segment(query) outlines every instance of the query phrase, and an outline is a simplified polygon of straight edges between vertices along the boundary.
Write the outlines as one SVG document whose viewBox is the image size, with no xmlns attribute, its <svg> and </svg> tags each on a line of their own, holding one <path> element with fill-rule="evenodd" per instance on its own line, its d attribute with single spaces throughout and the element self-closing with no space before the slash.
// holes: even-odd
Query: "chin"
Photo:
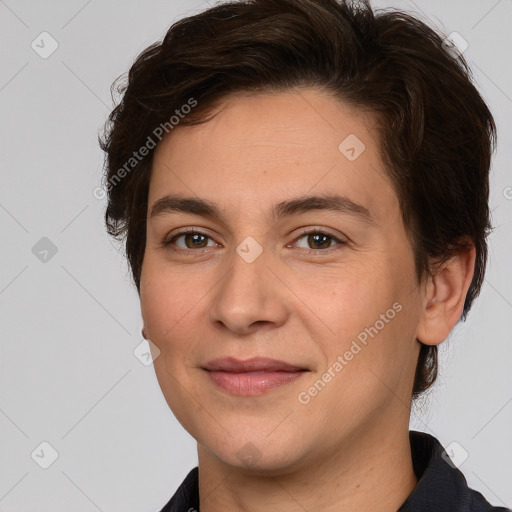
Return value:
<svg viewBox="0 0 512 512">
<path fill-rule="evenodd" d="M 228 435 L 221 440 L 210 439 L 207 444 L 200 443 L 205 450 L 212 456 L 241 473 L 273 477 L 281 476 L 295 471 L 301 466 L 306 464 L 297 450 L 297 445 L 302 443 L 295 442 L 289 437 L 287 442 L 283 440 L 275 439 L 273 443 L 266 439 L 256 438 L 251 440 L 247 435 L 242 439 L 236 439 Z"/>
</svg>

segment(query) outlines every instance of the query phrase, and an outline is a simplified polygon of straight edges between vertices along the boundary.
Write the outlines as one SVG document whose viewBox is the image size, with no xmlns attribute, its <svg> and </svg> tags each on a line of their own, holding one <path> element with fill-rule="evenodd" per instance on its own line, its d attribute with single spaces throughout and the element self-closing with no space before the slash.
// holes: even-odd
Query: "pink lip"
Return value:
<svg viewBox="0 0 512 512">
<path fill-rule="evenodd" d="M 246 360 L 240 360 L 230 357 L 215 359 L 207 363 L 204 367 L 204 369 L 212 371 L 222 371 L 234 373 L 252 372 L 259 371 L 271 372 L 282 371 L 288 371 L 286 372 L 305 370 L 306 368 L 292 365 L 282 361 L 269 358 L 260 357 L 256 357 Z"/>
<path fill-rule="evenodd" d="M 222 389 L 236 395 L 245 396 L 252 396 L 260 394 L 300 378 L 307 369 L 292 365 L 285 362 L 267 358 L 254 358 L 243 361 L 229 357 L 212 360 L 204 367 L 213 383 Z"/>
</svg>

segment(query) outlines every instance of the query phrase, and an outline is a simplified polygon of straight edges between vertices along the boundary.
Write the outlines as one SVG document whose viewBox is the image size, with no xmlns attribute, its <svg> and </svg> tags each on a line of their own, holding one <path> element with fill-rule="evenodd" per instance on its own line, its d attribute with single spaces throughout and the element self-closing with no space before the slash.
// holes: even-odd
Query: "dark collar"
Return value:
<svg viewBox="0 0 512 512">
<path fill-rule="evenodd" d="M 512 512 L 504 507 L 492 507 L 479 492 L 469 488 L 463 474 L 449 463 L 442 446 L 437 439 L 426 433 L 410 431 L 410 440 L 414 470 L 419 480 L 417 486 L 397 512 Z M 174 495 L 161 512 L 199 512 L 198 467 L 191 470 Z"/>
<path fill-rule="evenodd" d="M 492 507 L 479 492 L 469 488 L 462 472 L 453 466 L 443 447 L 435 437 L 421 432 L 411 431 L 409 432 L 414 471 L 418 479 L 418 484 L 397 512 L 511 512 L 507 509 L 500 507 Z"/>
</svg>

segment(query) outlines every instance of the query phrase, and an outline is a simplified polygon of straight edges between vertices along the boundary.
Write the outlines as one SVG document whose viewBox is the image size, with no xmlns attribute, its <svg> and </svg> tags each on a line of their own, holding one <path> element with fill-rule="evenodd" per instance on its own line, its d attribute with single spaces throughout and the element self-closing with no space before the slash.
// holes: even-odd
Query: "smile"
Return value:
<svg viewBox="0 0 512 512">
<path fill-rule="evenodd" d="M 242 396 L 253 396 L 262 394 L 270 390 L 299 379 L 307 370 L 285 371 L 272 371 L 274 372 L 259 371 L 238 373 L 222 371 L 207 371 L 210 380 L 218 387 L 232 394 Z"/>
</svg>

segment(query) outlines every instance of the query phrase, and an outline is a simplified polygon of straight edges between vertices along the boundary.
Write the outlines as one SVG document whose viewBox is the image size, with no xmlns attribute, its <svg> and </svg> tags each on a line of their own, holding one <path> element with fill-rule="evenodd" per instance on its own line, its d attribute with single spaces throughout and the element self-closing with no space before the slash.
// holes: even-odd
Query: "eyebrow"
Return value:
<svg viewBox="0 0 512 512">
<path fill-rule="evenodd" d="M 273 206 L 270 211 L 270 216 L 275 219 L 280 219 L 294 215 L 306 213 L 312 211 L 331 211 L 351 215 L 368 224 L 375 225 L 375 221 L 368 209 L 345 196 L 339 195 L 316 195 L 314 196 L 304 196 L 283 201 Z M 220 209 L 215 203 L 204 199 L 193 197 L 184 197 L 172 195 L 166 195 L 156 201 L 152 206 L 149 217 L 152 218 L 159 215 L 178 212 L 219 219 L 224 218 Z"/>
</svg>

